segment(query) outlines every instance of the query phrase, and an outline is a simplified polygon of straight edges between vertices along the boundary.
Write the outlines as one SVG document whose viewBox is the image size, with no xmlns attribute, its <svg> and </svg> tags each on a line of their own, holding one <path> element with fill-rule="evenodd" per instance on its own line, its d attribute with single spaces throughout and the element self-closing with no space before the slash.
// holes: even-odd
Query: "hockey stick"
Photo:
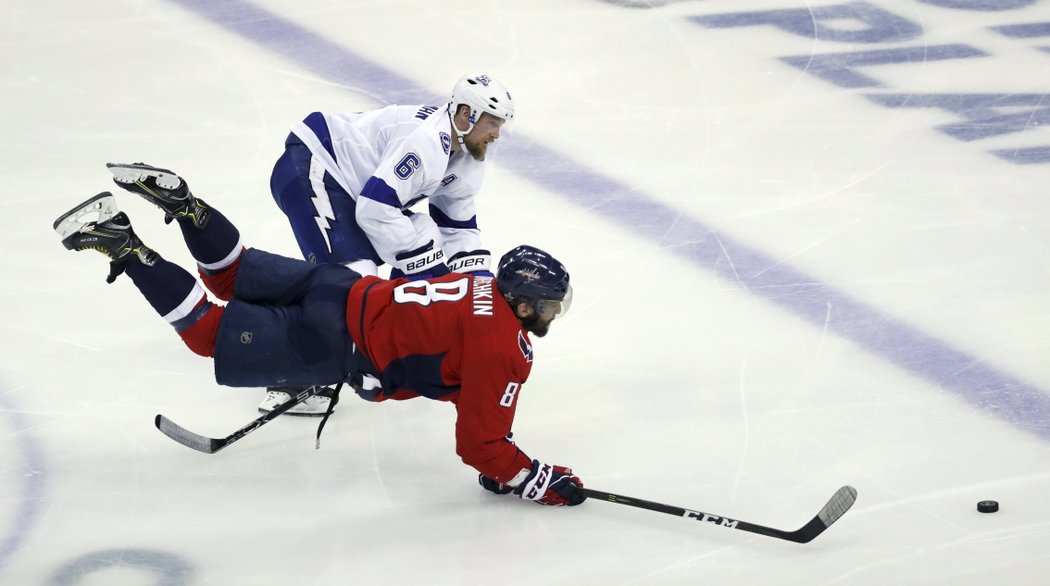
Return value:
<svg viewBox="0 0 1050 586">
<path fill-rule="evenodd" d="M 228 436 L 220 439 L 205 437 L 185 429 L 159 413 L 155 419 L 155 426 L 164 434 L 175 441 L 194 450 L 210 454 L 215 453 L 244 437 L 319 392 L 320 387 L 311 385 L 293 397 L 279 405 L 269 412 L 262 415 Z"/>
<path fill-rule="evenodd" d="M 614 503 L 646 509 L 713 524 L 724 527 L 746 531 L 798 543 L 808 543 L 823 532 L 849 510 L 856 500 L 857 490 L 850 486 L 842 486 L 812 520 L 796 531 L 786 531 L 697 511 L 581 487 L 580 491 L 588 497 Z"/>
</svg>

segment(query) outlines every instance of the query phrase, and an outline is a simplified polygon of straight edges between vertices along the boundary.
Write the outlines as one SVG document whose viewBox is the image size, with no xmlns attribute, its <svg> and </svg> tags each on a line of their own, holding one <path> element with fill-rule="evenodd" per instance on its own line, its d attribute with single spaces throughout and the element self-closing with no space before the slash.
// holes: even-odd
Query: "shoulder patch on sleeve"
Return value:
<svg viewBox="0 0 1050 586">
<path fill-rule="evenodd" d="M 527 363 L 533 363 L 533 347 L 526 338 L 523 332 L 519 330 L 518 333 L 518 345 Z"/>
<path fill-rule="evenodd" d="M 451 139 L 449 134 L 445 132 L 440 132 L 439 136 L 444 153 L 447 155 L 450 153 Z"/>
</svg>

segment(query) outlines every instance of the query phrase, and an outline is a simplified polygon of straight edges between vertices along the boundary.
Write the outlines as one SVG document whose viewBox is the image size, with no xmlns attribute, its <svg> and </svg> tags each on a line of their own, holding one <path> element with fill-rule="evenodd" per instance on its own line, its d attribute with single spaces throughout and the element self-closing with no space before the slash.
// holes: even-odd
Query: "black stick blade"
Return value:
<svg viewBox="0 0 1050 586">
<path fill-rule="evenodd" d="M 857 495 L 857 490 L 850 486 L 842 486 L 835 494 L 818 514 L 818 516 L 826 526 L 830 526 L 848 511 L 856 501 Z"/>
<path fill-rule="evenodd" d="M 162 415 L 158 414 L 155 419 L 155 425 L 162 433 L 178 443 L 195 450 L 205 453 L 214 453 L 223 448 L 226 442 L 202 436 L 184 428 Z"/>
<path fill-rule="evenodd" d="M 811 541 L 843 516 L 855 503 L 857 496 L 857 490 L 850 486 L 843 486 L 838 490 L 812 520 L 799 530 L 791 533 L 788 539 L 800 543 L 807 543 Z"/>
</svg>

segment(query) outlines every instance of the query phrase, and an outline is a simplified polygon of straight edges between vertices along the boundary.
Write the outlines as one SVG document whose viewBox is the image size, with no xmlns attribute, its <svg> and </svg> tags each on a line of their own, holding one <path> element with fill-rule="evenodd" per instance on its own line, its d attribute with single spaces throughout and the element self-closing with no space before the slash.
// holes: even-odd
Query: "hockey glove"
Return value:
<svg viewBox="0 0 1050 586">
<path fill-rule="evenodd" d="M 540 504 L 554 506 L 576 506 L 588 498 L 578 490 L 584 486 L 581 480 L 573 474 L 571 469 L 560 466 L 554 466 L 542 463 L 534 459 L 530 472 L 525 480 L 513 491 L 523 499 L 532 500 Z"/>
<path fill-rule="evenodd" d="M 491 270 L 491 253 L 487 250 L 480 249 L 472 251 L 465 251 L 454 254 L 449 260 L 448 265 L 450 272 L 465 273 L 469 273 L 481 276 L 493 277 Z"/>
<path fill-rule="evenodd" d="M 407 279 L 416 280 L 438 277 L 449 273 L 449 269 L 443 261 L 444 255 L 440 249 L 435 248 L 433 239 L 426 244 L 415 249 L 400 253 L 395 256 L 396 262 L 394 269 L 398 271 Z M 392 271 L 392 278 L 396 273 Z"/>
</svg>

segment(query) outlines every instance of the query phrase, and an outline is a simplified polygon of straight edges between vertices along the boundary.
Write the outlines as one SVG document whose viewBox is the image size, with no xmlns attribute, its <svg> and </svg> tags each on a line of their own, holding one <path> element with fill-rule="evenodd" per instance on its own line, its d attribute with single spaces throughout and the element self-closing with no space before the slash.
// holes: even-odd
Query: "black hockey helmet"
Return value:
<svg viewBox="0 0 1050 586">
<path fill-rule="evenodd" d="M 554 315 L 564 315 L 569 309 L 572 299 L 572 289 L 569 282 L 570 278 L 564 266 L 556 259 L 545 251 L 529 245 L 519 245 L 501 257 L 498 267 L 497 285 L 509 303 L 515 304 L 524 301 L 531 301 L 534 309 L 540 314 L 543 305 L 558 304 L 554 309 Z"/>
</svg>

